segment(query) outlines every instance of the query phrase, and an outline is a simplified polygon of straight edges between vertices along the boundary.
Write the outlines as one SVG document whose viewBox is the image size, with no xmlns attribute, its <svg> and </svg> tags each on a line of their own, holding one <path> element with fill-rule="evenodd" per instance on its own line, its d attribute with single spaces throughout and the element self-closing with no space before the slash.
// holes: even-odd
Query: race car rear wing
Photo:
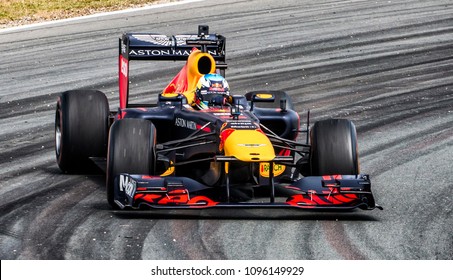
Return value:
<svg viewBox="0 0 453 280">
<path fill-rule="evenodd" d="M 120 55 L 127 60 L 186 60 L 194 47 L 204 50 L 213 56 L 216 61 L 225 62 L 225 54 L 226 38 L 218 34 L 193 34 L 169 36 L 165 35 L 149 33 L 125 33 L 120 40 Z"/>
</svg>

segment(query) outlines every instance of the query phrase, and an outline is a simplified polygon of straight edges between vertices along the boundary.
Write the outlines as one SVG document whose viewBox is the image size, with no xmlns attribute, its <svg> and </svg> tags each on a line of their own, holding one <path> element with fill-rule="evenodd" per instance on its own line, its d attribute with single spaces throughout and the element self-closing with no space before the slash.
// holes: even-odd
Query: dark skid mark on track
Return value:
<svg viewBox="0 0 453 280">
<path fill-rule="evenodd" d="M 321 223 L 326 235 L 327 240 L 331 246 L 343 259 L 350 260 L 363 260 L 367 259 L 354 245 L 353 243 L 347 235 L 345 231 L 344 226 L 338 221 L 325 221 Z"/>
</svg>

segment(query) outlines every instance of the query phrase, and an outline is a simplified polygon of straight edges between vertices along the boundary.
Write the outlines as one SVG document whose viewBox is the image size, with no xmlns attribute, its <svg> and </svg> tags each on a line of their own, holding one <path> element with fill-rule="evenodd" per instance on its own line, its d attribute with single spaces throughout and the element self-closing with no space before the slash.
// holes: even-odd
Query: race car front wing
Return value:
<svg viewBox="0 0 453 280">
<path fill-rule="evenodd" d="M 212 187 L 206 186 L 192 179 L 184 177 L 168 177 L 127 174 L 123 173 L 116 177 L 114 195 L 116 204 L 121 208 L 190 208 L 233 207 L 250 208 L 254 207 L 263 208 L 268 207 L 310 209 L 322 209 L 331 210 L 360 208 L 366 210 L 377 208 L 382 210 L 382 207 L 376 204 L 372 193 L 370 180 L 368 175 L 337 175 L 304 177 L 290 184 L 244 185 L 230 186 L 228 190 L 224 187 Z"/>
</svg>

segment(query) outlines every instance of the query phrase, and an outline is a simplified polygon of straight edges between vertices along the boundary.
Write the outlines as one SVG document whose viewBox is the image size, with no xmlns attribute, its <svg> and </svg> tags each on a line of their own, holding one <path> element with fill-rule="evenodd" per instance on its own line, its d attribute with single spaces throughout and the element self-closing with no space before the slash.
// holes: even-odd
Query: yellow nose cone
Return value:
<svg viewBox="0 0 453 280">
<path fill-rule="evenodd" d="M 274 148 L 268 138 L 262 133 L 258 131 L 254 130 L 236 130 L 230 134 L 225 141 L 224 147 L 224 151 L 226 156 L 235 156 L 238 160 L 246 162 L 264 162 L 273 160 L 275 156 Z"/>
</svg>

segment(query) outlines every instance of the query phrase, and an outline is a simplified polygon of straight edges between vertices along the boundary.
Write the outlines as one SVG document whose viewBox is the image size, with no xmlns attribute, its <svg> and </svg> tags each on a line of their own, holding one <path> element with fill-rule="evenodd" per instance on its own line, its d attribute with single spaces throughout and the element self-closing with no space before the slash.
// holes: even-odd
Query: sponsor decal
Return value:
<svg viewBox="0 0 453 280">
<path fill-rule="evenodd" d="M 152 204 L 163 205 L 187 205 L 193 208 L 200 208 L 211 207 L 215 206 L 219 203 L 205 196 L 196 196 L 191 198 L 187 190 L 175 190 L 177 191 L 170 192 L 164 195 L 156 194 L 137 194 L 134 198 L 135 201 L 140 200 L 145 201 Z"/>
<path fill-rule="evenodd" d="M 270 165 L 269 163 L 260 163 L 260 175 L 267 178 L 269 177 L 269 173 Z M 274 176 L 278 176 L 285 172 L 286 166 L 284 165 L 278 164 L 274 164 L 273 167 L 274 170 L 273 171 Z"/>
<path fill-rule="evenodd" d="M 233 121 L 228 121 L 228 128 L 235 129 L 244 129 L 253 130 L 257 129 L 257 127 L 253 122 L 246 120 L 240 121 L 242 120 L 237 120 Z"/>
<path fill-rule="evenodd" d="M 128 62 L 125 58 L 121 57 L 121 73 L 125 76 L 123 77 L 128 77 Z"/>
<path fill-rule="evenodd" d="M 134 180 L 129 177 L 124 175 L 120 175 L 119 181 L 120 185 L 120 190 L 121 192 L 125 192 L 127 196 L 131 197 L 135 194 L 136 188 L 136 184 L 135 180 Z"/>
<path fill-rule="evenodd" d="M 350 194 L 344 195 L 340 193 L 336 193 L 334 194 L 330 193 L 329 195 L 317 193 L 314 191 L 310 191 L 306 194 L 297 194 L 292 196 L 288 198 L 286 203 L 293 206 L 304 208 L 314 208 L 317 206 L 331 206 L 335 205 L 340 206 L 345 205 L 356 205 L 359 201 L 359 197 L 355 194 Z"/>
<path fill-rule="evenodd" d="M 154 50 L 146 49 L 138 49 L 134 50 L 130 50 L 129 53 L 130 56 L 189 56 L 192 51 L 193 50 L 184 50 L 164 49 L 152 49 Z M 208 50 L 208 53 L 213 56 L 218 56 L 218 55 L 217 51 L 212 50 Z"/>
<path fill-rule="evenodd" d="M 193 130 L 197 130 L 197 124 L 193 121 L 187 120 L 180 118 L 176 118 L 175 121 L 175 126 L 186 128 Z"/>
<path fill-rule="evenodd" d="M 126 46 L 123 41 L 122 39 L 121 42 L 121 53 L 124 54 L 126 53 Z"/>
<path fill-rule="evenodd" d="M 198 35 L 178 35 L 171 37 L 165 35 L 139 34 L 135 34 L 131 36 L 138 40 L 156 45 L 165 46 L 170 46 L 174 44 L 173 42 L 173 38 L 176 39 L 176 45 L 178 46 L 182 46 L 187 45 L 186 42 L 188 40 L 193 40 L 198 39 Z"/>
<path fill-rule="evenodd" d="M 249 147 L 262 147 L 267 145 L 265 144 L 237 144 L 238 146 Z"/>
</svg>

